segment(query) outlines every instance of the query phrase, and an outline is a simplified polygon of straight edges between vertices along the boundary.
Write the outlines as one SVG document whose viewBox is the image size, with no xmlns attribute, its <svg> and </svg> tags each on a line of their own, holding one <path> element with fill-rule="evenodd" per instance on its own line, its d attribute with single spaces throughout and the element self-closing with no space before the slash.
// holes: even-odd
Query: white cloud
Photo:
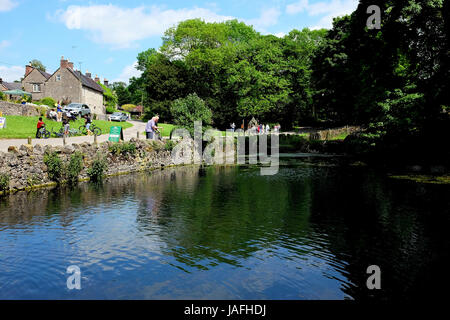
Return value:
<svg viewBox="0 0 450 320">
<path fill-rule="evenodd" d="M 123 82 L 128 83 L 130 78 L 135 77 L 139 77 L 142 73 L 142 72 L 136 69 L 138 63 L 136 60 L 132 65 L 126 66 L 122 71 L 119 77 L 113 80 L 113 82 Z"/>
<path fill-rule="evenodd" d="M 351 13 L 357 8 L 359 0 L 339 0 L 323 1 L 310 4 L 308 0 L 301 0 L 296 3 L 291 4 L 286 7 L 286 13 L 291 15 L 299 13 L 306 11 L 309 16 L 315 16 L 322 15 L 317 25 L 311 29 L 331 28 L 332 24 L 333 18 L 340 16 L 346 15 Z"/>
<path fill-rule="evenodd" d="M 246 23 L 254 26 L 254 28 L 260 31 L 265 31 L 265 28 L 272 26 L 277 24 L 278 22 L 279 17 L 281 14 L 280 10 L 277 8 L 269 8 L 267 9 L 263 9 L 261 12 L 260 17 L 259 17 L 255 19 L 249 19 L 245 21 Z"/>
<path fill-rule="evenodd" d="M 10 0 L 0 0 L 0 12 L 4 12 L 12 10 L 12 9 L 18 5 L 17 3 Z"/>
<path fill-rule="evenodd" d="M 299 2 L 288 5 L 287 5 L 286 9 L 286 13 L 291 14 L 296 14 L 304 11 L 308 6 L 308 0 L 300 0 Z"/>
<path fill-rule="evenodd" d="M 16 80 L 19 80 L 24 76 L 25 72 L 25 68 L 21 66 L 13 66 L 9 67 L 0 65 L 0 77 L 3 81 L 8 82 L 12 82 Z"/>
<path fill-rule="evenodd" d="M 282 38 L 286 36 L 286 33 L 284 32 L 277 32 L 279 33 L 274 33 L 273 35 L 279 38 Z"/>
<path fill-rule="evenodd" d="M 5 40 L 1 41 L 0 42 L 0 50 L 1 50 L 10 46 L 11 44 L 9 41 Z"/>
<path fill-rule="evenodd" d="M 174 10 L 170 9 L 164 10 L 156 6 L 149 7 L 143 6 L 135 8 L 123 8 L 111 4 L 107 5 L 70 6 L 65 10 L 56 12 L 57 19 L 65 24 L 68 29 L 83 30 L 89 31 L 90 37 L 94 42 L 111 45 L 117 48 L 126 48 L 131 46 L 135 42 L 153 36 L 162 36 L 165 30 L 186 19 L 201 18 L 207 22 L 218 22 L 233 19 L 233 17 L 219 15 L 209 9 L 199 8 Z"/>
</svg>

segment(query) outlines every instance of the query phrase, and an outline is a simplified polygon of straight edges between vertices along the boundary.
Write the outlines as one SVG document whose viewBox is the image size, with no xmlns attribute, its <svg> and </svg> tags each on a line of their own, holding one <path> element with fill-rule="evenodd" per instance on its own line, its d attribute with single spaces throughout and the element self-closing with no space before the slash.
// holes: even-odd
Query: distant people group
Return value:
<svg viewBox="0 0 450 320">
<path fill-rule="evenodd" d="M 251 134 L 270 134 L 271 130 L 270 126 L 267 123 L 266 125 L 262 124 L 259 124 L 255 125 L 249 125 L 248 130 Z M 275 133 L 279 133 L 281 128 L 282 127 L 278 124 L 274 126 L 273 127 L 272 132 Z"/>
</svg>

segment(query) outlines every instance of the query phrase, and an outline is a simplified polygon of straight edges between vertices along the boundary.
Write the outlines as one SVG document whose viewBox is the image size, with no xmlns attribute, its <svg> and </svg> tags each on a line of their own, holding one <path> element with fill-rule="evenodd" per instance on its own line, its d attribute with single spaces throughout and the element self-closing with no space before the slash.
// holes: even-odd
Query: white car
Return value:
<svg viewBox="0 0 450 320">
<path fill-rule="evenodd" d="M 128 119 L 128 115 L 120 112 L 115 112 L 108 117 L 110 121 L 120 121 L 118 122 L 127 121 Z"/>
</svg>

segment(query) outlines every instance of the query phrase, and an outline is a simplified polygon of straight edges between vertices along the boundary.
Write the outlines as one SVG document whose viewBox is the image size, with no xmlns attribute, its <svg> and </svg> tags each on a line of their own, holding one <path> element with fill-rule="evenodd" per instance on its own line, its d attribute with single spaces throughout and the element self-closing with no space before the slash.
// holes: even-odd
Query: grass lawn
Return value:
<svg viewBox="0 0 450 320">
<path fill-rule="evenodd" d="M 0 130 L 0 139 L 27 138 L 29 137 L 34 138 L 36 134 L 36 128 L 39 117 L 11 116 L 5 116 L 6 120 L 6 128 Z M 126 122 L 112 122 L 100 120 L 94 120 L 93 123 L 101 129 L 103 134 L 108 134 L 111 126 L 120 126 L 125 129 L 134 126 L 130 123 Z M 49 131 L 58 131 L 62 127 L 62 123 L 46 119 L 44 120 L 46 127 Z M 75 122 L 71 121 L 70 124 L 71 129 L 77 129 L 85 123 L 84 119 L 80 119 Z"/>
</svg>

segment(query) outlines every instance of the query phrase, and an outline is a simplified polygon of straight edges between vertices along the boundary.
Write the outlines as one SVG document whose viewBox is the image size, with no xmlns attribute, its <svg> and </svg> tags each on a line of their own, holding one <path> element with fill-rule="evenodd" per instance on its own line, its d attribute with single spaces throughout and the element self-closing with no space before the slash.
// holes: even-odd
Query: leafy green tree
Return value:
<svg viewBox="0 0 450 320">
<path fill-rule="evenodd" d="M 131 96 L 126 84 L 123 82 L 116 82 L 112 84 L 111 88 L 113 92 L 117 97 L 117 104 L 120 106 L 127 104 L 131 102 Z"/>
<path fill-rule="evenodd" d="M 42 62 L 36 59 L 34 59 L 30 61 L 30 65 L 35 68 L 39 70 L 44 72 L 46 71 L 46 67 L 44 66 Z"/>
<path fill-rule="evenodd" d="M 173 115 L 175 124 L 184 128 L 188 129 L 192 137 L 194 133 L 194 121 L 201 121 L 204 130 L 209 127 L 212 123 L 212 114 L 211 110 L 207 107 L 205 102 L 194 93 L 189 95 L 185 98 L 178 99 L 173 102 L 171 106 L 171 111 Z"/>
</svg>

